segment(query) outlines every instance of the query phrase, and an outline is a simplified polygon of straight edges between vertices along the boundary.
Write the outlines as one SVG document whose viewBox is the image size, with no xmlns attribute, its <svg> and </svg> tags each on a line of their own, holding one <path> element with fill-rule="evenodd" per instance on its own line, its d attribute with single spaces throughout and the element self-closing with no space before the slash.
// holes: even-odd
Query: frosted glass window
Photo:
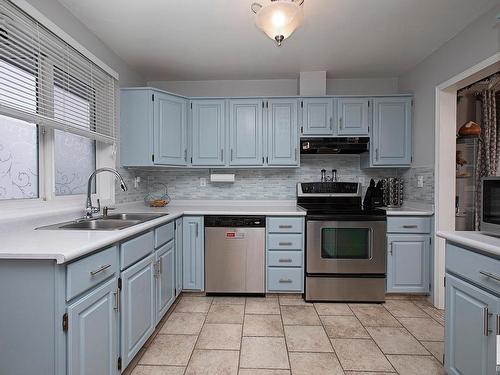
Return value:
<svg viewBox="0 0 500 375">
<path fill-rule="evenodd" d="M 23 121 L 0 115 L 0 200 L 38 198 L 39 194 L 38 171 L 38 146 L 37 125 Z"/>
<path fill-rule="evenodd" d="M 54 138 L 55 148 L 55 196 L 83 194 L 87 193 L 87 183 L 89 175 L 95 170 L 96 164 L 96 156 L 95 141 L 82 136 L 57 130 L 55 130 Z M 57 86 L 54 86 L 54 116 L 59 119 L 76 122 L 90 128 L 90 113 L 91 107 L 88 101 Z"/>
</svg>

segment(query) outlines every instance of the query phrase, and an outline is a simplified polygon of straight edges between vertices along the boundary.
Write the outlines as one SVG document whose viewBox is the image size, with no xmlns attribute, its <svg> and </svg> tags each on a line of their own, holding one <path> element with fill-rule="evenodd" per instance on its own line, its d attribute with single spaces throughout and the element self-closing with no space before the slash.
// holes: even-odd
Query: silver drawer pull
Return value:
<svg viewBox="0 0 500 375">
<path fill-rule="evenodd" d="M 290 279 L 281 279 L 280 278 L 279 283 L 292 283 L 292 280 Z"/>
<path fill-rule="evenodd" d="M 282 229 L 291 229 L 292 227 L 292 225 L 279 225 L 279 228 Z"/>
<path fill-rule="evenodd" d="M 291 263 L 292 261 L 292 259 L 279 259 L 279 262 L 282 263 Z"/>
<path fill-rule="evenodd" d="M 101 265 L 98 269 L 91 271 L 90 270 L 90 275 L 93 276 L 97 275 L 99 273 L 104 271 L 110 267 L 111 267 L 111 264 L 107 264 L 105 265 Z"/>
<path fill-rule="evenodd" d="M 415 225 L 403 225 L 402 227 L 406 229 L 416 228 L 419 226 Z"/>
<path fill-rule="evenodd" d="M 114 310 L 118 312 L 120 308 L 120 290 L 119 288 L 112 294 L 114 294 L 115 302 L 114 300 L 115 305 L 114 306 Z"/>
<path fill-rule="evenodd" d="M 279 242 L 279 245 L 282 246 L 291 246 L 292 244 L 292 242 Z"/>
<path fill-rule="evenodd" d="M 492 331 L 489 328 L 489 316 L 493 314 L 490 314 L 488 308 L 489 307 L 484 307 L 483 310 L 483 334 L 484 336 L 488 336 Z"/>
<path fill-rule="evenodd" d="M 500 282 L 500 276 L 494 274 L 489 272 L 483 271 L 479 271 L 480 274 L 486 277 L 491 278 L 499 282 Z"/>
</svg>

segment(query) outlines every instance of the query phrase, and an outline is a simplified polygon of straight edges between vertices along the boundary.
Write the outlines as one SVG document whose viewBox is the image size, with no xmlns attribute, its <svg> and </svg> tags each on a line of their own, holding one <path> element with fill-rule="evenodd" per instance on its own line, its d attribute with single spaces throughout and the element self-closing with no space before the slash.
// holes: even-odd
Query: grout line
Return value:
<svg viewBox="0 0 500 375">
<path fill-rule="evenodd" d="M 243 312 L 243 321 L 241 329 L 240 343 L 240 347 L 239 351 L 237 369 L 237 373 L 239 373 L 240 367 L 241 358 L 242 348 L 243 335 L 245 322 L 245 315 L 247 300 L 247 298 L 245 298 L 245 300 Z"/>
<path fill-rule="evenodd" d="M 292 373 L 291 360 L 290 362 L 289 350 L 287 341 L 286 337 L 285 326 L 283 321 L 282 308 L 281 302 L 279 296 L 278 299 L 278 305 L 280 313 L 280 318 L 283 329 L 283 335 L 285 346 L 288 363 L 288 365 L 290 373 Z"/>
</svg>

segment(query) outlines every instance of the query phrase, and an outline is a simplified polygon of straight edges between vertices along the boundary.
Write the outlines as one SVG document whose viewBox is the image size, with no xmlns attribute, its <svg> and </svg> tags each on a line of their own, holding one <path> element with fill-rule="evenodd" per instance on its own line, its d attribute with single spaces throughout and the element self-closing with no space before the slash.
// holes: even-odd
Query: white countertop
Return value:
<svg viewBox="0 0 500 375">
<path fill-rule="evenodd" d="M 38 227 L 57 223 L 68 219 L 61 220 L 61 216 L 48 216 L 34 220 L 15 220 L 13 225 L 2 224 L 0 232 L 0 259 L 37 259 L 54 260 L 58 263 L 64 263 L 120 241 L 154 227 L 170 221 L 183 215 L 248 215 L 277 216 L 305 216 L 306 212 L 293 202 L 287 201 L 176 201 L 164 208 L 149 208 L 141 202 L 119 205 L 116 212 L 141 213 L 151 212 L 162 213 L 168 213 L 168 215 L 133 226 L 125 229 L 112 231 L 58 230 L 34 230 Z"/>
<path fill-rule="evenodd" d="M 476 231 L 438 231 L 437 236 L 445 239 L 451 242 L 468 247 L 473 251 L 497 258 L 500 258 L 500 238 L 486 235 Z"/>
</svg>

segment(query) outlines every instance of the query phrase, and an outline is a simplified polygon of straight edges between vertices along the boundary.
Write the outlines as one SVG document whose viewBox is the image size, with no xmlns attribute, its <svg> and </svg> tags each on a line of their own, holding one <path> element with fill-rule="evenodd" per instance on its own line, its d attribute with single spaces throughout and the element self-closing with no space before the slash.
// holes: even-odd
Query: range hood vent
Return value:
<svg viewBox="0 0 500 375">
<path fill-rule="evenodd" d="M 369 151 L 369 137 L 338 137 L 336 138 L 302 138 L 300 142 L 300 153 L 304 155 L 325 154 L 360 154 Z"/>
</svg>

